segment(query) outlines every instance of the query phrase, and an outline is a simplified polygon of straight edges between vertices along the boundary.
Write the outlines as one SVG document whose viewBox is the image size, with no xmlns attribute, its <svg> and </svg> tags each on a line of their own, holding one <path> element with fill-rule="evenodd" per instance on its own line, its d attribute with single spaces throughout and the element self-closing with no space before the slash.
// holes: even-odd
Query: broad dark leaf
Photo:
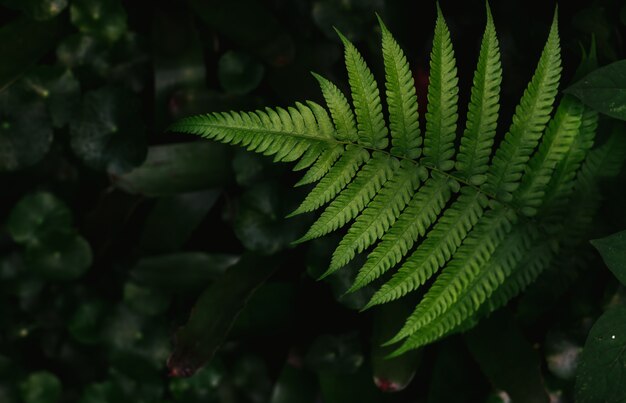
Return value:
<svg viewBox="0 0 626 403">
<path fill-rule="evenodd" d="M 331 372 L 320 372 L 318 377 L 320 385 L 321 394 L 324 403 L 343 403 L 348 402 L 371 403 L 380 403 L 384 401 L 384 396 L 373 384 L 368 370 L 366 366 L 362 366 L 356 373 L 350 374 L 346 374 Z"/>
<path fill-rule="evenodd" d="M 626 286 L 626 231 L 622 231 L 607 237 L 590 241 L 592 242 L 590 243 L 599 251 L 607 266 L 621 283 Z"/>
<path fill-rule="evenodd" d="M 112 179 L 115 185 L 130 193 L 142 194 L 148 196 L 160 196 L 197 191 L 222 186 L 231 182 L 233 176 L 230 164 L 230 150 L 222 145 L 209 142 L 193 142 L 150 147 L 145 162 L 140 166 L 129 172 L 122 175 L 113 175 Z"/>
<path fill-rule="evenodd" d="M 318 390 L 317 380 L 314 374 L 303 368 L 288 361 L 283 367 L 273 390 L 270 403 L 315 403 L 317 398 Z"/>
<path fill-rule="evenodd" d="M 140 260 L 130 273 L 132 278 L 141 283 L 162 289 L 171 292 L 183 292 L 198 291 L 217 278 L 228 268 L 237 263 L 239 257 L 235 255 L 211 254 L 200 252 L 184 252 L 175 254 L 150 256 Z"/>
<path fill-rule="evenodd" d="M 422 350 L 413 350 L 397 357 L 387 358 L 397 347 L 381 345 L 393 337 L 397 331 L 403 326 L 407 316 L 414 310 L 415 302 L 410 298 L 404 298 L 393 302 L 376 307 L 373 313 L 371 358 L 374 384 L 383 392 L 397 392 L 406 388 L 412 380 L 421 361 Z"/>
<path fill-rule="evenodd" d="M 174 349 L 168 360 L 168 366 L 172 376 L 191 376 L 203 365 L 211 359 L 227 335 L 233 323 L 247 302 L 258 288 L 274 271 L 278 267 L 275 259 L 267 258 L 251 254 L 242 256 L 241 261 L 227 271 L 201 295 L 194 308 L 188 322 L 176 332 Z"/>
<path fill-rule="evenodd" d="M 592 72 L 579 81 L 568 88 L 563 92 L 571 94 L 580 99 L 583 103 L 600 112 L 617 119 L 626 120 L 626 60 L 621 60 L 600 68 Z"/>
<path fill-rule="evenodd" d="M 296 309 L 297 289 L 292 283 L 270 281 L 261 286 L 252 297 L 247 305 L 241 312 L 234 324 L 232 332 L 235 336 L 260 335 L 272 335 L 283 331 L 293 323 L 296 318 Z"/>
<path fill-rule="evenodd" d="M 214 205 L 221 193 L 219 190 L 207 190 L 198 192 L 186 193 L 162 198 L 158 200 L 148 216 L 144 225 L 140 243 L 142 250 L 158 252 L 163 254 L 178 251 L 188 239 Z"/>
<path fill-rule="evenodd" d="M 344 268 L 324 278 L 324 282 L 328 283 L 336 300 L 344 306 L 353 310 L 361 310 L 368 302 L 376 290 L 370 285 L 364 287 L 354 292 L 345 293 L 351 287 L 359 268 L 363 264 L 364 258 L 360 256 L 347 264 Z M 326 272 L 329 266 L 332 254 L 338 243 L 338 238 L 329 237 L 313 240 L 310 244 L 307 256 L 307 273 L 314 279 L 319 279 L 322 274 Z"/>
<path fill-rule="evenodd" d="M 626 348 L 626 306 L 618 306 L 607 311 L 600 317 L 591 329 L 580 358 L 580 364 L 577 372 L 576 389 L 576 402 L 583 403 L 590 403 L 621 402 L 626 401 Z"/>
<path fill-rule="evenodd" d="M 550 400 L 544 385 L 540 369 L 541 365 L 538 354 L 524 337 L 511 315 L 506 311 L 499 311 L 487 319 L 482 321 L 479 326 L 465 334 L 465 339 L 471 352 L 485 374 L 496 388 L 505 391 L 514 402 L 549 402 Z"/>
</svg>

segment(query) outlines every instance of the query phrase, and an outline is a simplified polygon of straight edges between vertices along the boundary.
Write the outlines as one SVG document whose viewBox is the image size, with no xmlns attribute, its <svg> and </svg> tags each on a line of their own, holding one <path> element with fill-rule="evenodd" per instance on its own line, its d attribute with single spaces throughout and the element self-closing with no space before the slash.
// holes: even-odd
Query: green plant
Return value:
<svg viewBox="0 0 626 403">
<path fill-rule="evenodd" d="M 170 131 L 196 134 L 225 143 L 236 144 L 286 163 L 299 160 L 294 170 L 307 170 L 298 186 L 317 183 L 292 215 L 310 212 L 329 204 L 300 242 L 325 235 L 353 221 L 334 253 L 326 276 L 347 264 L 355 255 L 373 247 L 349 291 L 356 290 L 384 276 L 385 281 L 365 308 L 390 302 L 420 288 L 441 270 L 402 329 L 388 343 L 403 342 L 392 355 L 397 355 L 473 326 L 477 320 L 508 302 L 580 240 L 598 204 L 597 180 L 617 172 L 626 146 L 622 137 L 613 134 L 604 145 L 592 150 L 598 115 L 571 96 L 564 96 L 551 118 L 562 70 L 556 13 L 536 71 L 514 113 L 512 124 L 493 153 L 502 72 L 496 30 L 489 10 L 472 89 L 465 128 L 456 154 L 458 89 L 455 59 L 448 29 L 439 8 L 431 57 L 425 132 L 422 141 L 413 77 L 401 48 L 381 21 L 389 127 L 385 122 L 378 84 L 355 46 L 341 33 L 354 110 L 337 86 L 317 75 L 330 115 L 322 106 L 310 101 L 290 107 L 244 112 L 215 113 L 185 118 L 171 126 Z"/>
</svg>

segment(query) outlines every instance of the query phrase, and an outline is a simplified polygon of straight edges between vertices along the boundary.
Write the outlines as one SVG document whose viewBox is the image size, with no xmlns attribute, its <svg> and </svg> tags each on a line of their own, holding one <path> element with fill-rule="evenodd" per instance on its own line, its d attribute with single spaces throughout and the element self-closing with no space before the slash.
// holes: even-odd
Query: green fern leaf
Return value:
<svg viewBox="0 0 626 403">
<path fill-rule="evenodd" d="M 565 158 L 579 132 L 584 108 L 580 102 L 569 97 L 565 97 L 549 125 L 538 149 L 529 162 L 519 188 L 515 191 L 515 204 L 523 213 L 529 216 L 535 216 L 538 207 L 542 204 L 547 186 L 558 163 Z"/>
<path fill-rule="evenodd" d="M 460 139 L 456 138 L 458 90 L 457 70 L 449 30 L 438 6 L 430 67 L 430 79 L 423 150 L 413 78 L 406 57 L 386 26 L 380 20 L 389 130 L 384 120 L 378 84 L 355 46 L 341 35 L 353 106 L 335 85 L 315 73 L 327 107 L 310 102 L 287 108 L 266 109 L 261 111 L 218 113 L 186 118 L 173 125 L 171 130 L 196 134 L 229 144 L 237 144 L 280 161 L 297 161 L 293 169 L 305 172 L 298 185 L 315 184 L 293 215 L 326 207 L 299 243 L 347 226 L 347 230 L 333 254 L 324 277 L 342 268 L 360 253 L 368 254 L 348 292 L 356 290 L 387 274 L 387 278 L 365 307 L 388 303 L 431 284 L 418 305 L 389 344 L 402 342 L 395 355 L 472 327 L 484 316 L 504 305 L 582 240 L 601 201 L 597 183 L 603 176 L 616 176 L 626 154 L 626 138 L 614 132 L 606 143 L 591 151 L 599 117 L 569 95 L 562 99 L 551 118 L 561 72 L 560 48 L 556 14 L 535 72 L 516 109 L 510 127 L 494 151 L 502 73 L 499 48 L 494 21 L 489 8 L 473 83 L 465 128 Z M 461 144 L 455 157 L 455 143 Z"/>
<path fill-rule="evenodd" d="M 359 143 L 364 146 L 379 149 L 384 149 L 388 146 L 387 129 L 383 116 L 378 86 L 369 68 L 356 48 L 347 38 L 337 31 L 345 47 L 345 59 L 357 121 Z"/>
<path fill-rule="evenodd" d="M 482 266 L 490 259 L 516 220 L 516 216 L 508 209 L 501 207 L 488 212 L 464 242 L 452 261 L 445 267 L 414 312 L 409 317 L 405 325 L 389 343 L 395 343 L 411 335 L 443 313 L 456 301 L 458 297 L 480 271 Z"/>
<path fill-rule="evenodd" d="M 415 194 L 399 218 L 383 237 L 381 243 L 369 254 L 366 262 L 359 272 L 352 286 L 347 292 L 352 292 L 366 285 L 396 265 L 400 260 L 411 248 L 418 237 L 424 235 L 431 223 L 435 221 L 438 215 L 451 196 L 450 185 L 445 177 L 437 175 L 425 183 L 423 187 Z"/>
<path fill-rule="evenodd" d="M 382 32 L 382 49 L 386 78 L 386 93 L 388 105 L 392 141 L 391 154 L 416 160 L 421 154 L 420 147 L 422 143 L 419 126 L 417 97 L 413 78 L 406 57 L 397 42 L 379 17 L 379 22 Z"/>
<path fill-rule="evenodd" d="M 373 296 L 365 309 L 378 304 L 386 303 L 399 298 L 425 284 L 450 258 L 456 251 L 469 231 L 482 216 L 487 203 L 485 196 L 473 188 L 464 188 L 460 197 L 452 206 L 448 208 L 424 241 L 417 248 L 390 280 L 379 289 Z"/>
<path fill-rule="evenodd" d="M 384 154 L 375 154 L 363 168 L 358 173 L 356 177 L 348 186 L 345 191 L 335 198 L 320 217 L 303 237 L 296 242 L 298 243 L 322 236 L 341 227 L 358 215 L 376 194 L 387 180 L 391 177 L 399 165 L 398 161 Z"/>
<path fill-rule="evenodd" d="M 461 177 L 475 185 L 481 185 L 486 179 L 486 173 L 496 130 L 499 107 L 499 96 L 502 73 L 499 47 L 492 16 L 489 8 L 487 5 L 487 24 L 482 40 L 477 68 L 474 76 L 467 116 L 467 125 L 461 140 L 460 148 L 456 164 L 456 169 Z"/>
<path fill-rule="evenodd" d="M 513 198 L 512 193 L 517 189 L 525 167 L 540 138 L 549 118 L 557 92 L 561 69 L 560 46 L 558 32 L 558 22 L 556 12 L 545 48 L 542 53 L 537 69 L 518 106 L 513 117 L 513 122 L 501 145 L 496 152 L 489 170 L 485 190 L 490 193 L 495 194 L 501 201 L 510 202 Z"/>
<path fill-rule="evenodd" d="M 318 208 L 332 200 L 353 178 L 362 164 L 368 161 L 370 157 L 368 152 L 361 148 L 353 147 L 349 147 L 343 154 L 337 162 L 320 181 L 307 196 L 300 206 L 288 216 L 292 216 L 306 212 L 310 212 Z"/>
<path fill-rule="evenodd" d="M 456 64 L 449 31 L 440 9 L 437 4 L 437 18 L 431 58 L 428 92 L 428 100 L 426 118 L 426 128 L 424 144 L 424 155 L 423 160 L 424 164 L 432 166 L 442 171 L 450 170 L 454 165 L 452 158 L 454 154 L 454 142 L 456 135 L 458 88 L 458 82 Z"/>
<path fill-rule="evenodd" d="M 335 163 L 342 155 L 344 151 L 344 146 L 340 145 L 334 145 L 320 153 L 318 148 L 311 148 L 310 150 L 319 152 L 317 158 L 302 178 L 302 179 L 295 184 L 295 186 L 301 186 L 313 183 L 318 181 L 328 173 Z"/>
<path fill-rule="evenodd" d="M 392 355 L 398 355 L 431 342 L 449 332 L 464 322 L 499 287 L 511 273 L 516 265 L 520 262 L 533 238 L 532 228 L 526 227 L 515 232 L 502 243 L 484 267 L 476 273 L 475 277 L 464 279 L 463 290 L 456 295 L 453 309 L 445 309 L 436 317 L 429 322 L 423 321 L 419 332 L 414 332 Z"/>
<path fill-rule="evenodd" d="M 335 125 L 336 133 L 336 138 L 345 141 L 354 142 L 358 139 L 356 128 L 354 114 L 341 90 L 329 81 L 317 74 L 312 73 L 319 83 L 325 100 L 330 111 Z"/>
<path fill-rule="evenodd" d="M 416 168 L 414 164 L 404 161 L 396 174 L 391 178 L 350 228 L 333 254 L 329 269 L 324 275 L 328 275 L 344 266 L 355 257 L 356 253 L 362 252 L 382 237 L 395 222 L 397 218 L 411 199 L 425 173 Z"/>
</svg>

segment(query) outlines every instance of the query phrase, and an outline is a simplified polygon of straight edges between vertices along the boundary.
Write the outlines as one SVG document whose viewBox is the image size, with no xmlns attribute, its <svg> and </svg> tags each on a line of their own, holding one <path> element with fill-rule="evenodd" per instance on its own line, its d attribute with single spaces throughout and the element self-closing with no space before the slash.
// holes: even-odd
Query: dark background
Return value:
<svg viewBox="0 0 626 403">
<path fill-rule="evenodd" d="M 165 131 L 170 122 L 190 114 L 288 105 L 308 99 L 323 102 L 310 70 L 324 75 L 348 92 L 340 42 L 332 27 L 337 27 L 357 45 L 378 79 L 383 80 L 377 12 L 405 50 L 414 72 L 422 117 L 428 79 L 428 60 L 436 14 L 434 1 L 233 0 L 229 1 L 0 0 L 0 126 L 0 160 L 0 179 L 0 402 L 65 402 L 455 402 L 504 401 L 496 385 L 510 384 L 530 401 L 545 401 L 548 392 L 557 401 L 571 401 L 573 370 L 569 359 L 579 352 L 590 325 L 606 303 L 622 294 L 594 254 L 586 249 L 541 278 L 527 293 L 466 336 L 455 336 L 428 347 L 405 363 L 398 380 L 415 371 L 413 382 L 402 392 L 384 395 L 372 383 L 371 348 L 372 329 L 381 326 L 374 312 L 359 313 L 371 289 L 343 297 L 356 268 L 349 268 L 323 282 L 316 282 L 339 235 L 293 247 L 289 243 L 302 235 L 313 216 L 285 220 L 307 190 L 291 187 L 300 177 L 288 167 L 240 150 Z M 192 379 L 172 379 L 167 377 L 166 362 L 175 330 L 185 322 L 198 295 L 242 254 L 277 255 L 277 270 L 246 307 L 216 357 Z M 554 13 L 554 2 L 494 1 L 491 5 L 502 53 L 503 77 L 499 131 L 503 131 L 537 63 Z M 600 65 L 625 57 L 626 10 L 619 0 L 563 1 L 558 8 L 563 62 L 562 89 L 570 83 L 582 56 L 595 36 Z M 58 240 L 41 260 L 60 250 L 61 266 L 38 261 L 29 246 L 15 240 L 8 223 L 19 200 L 45 191 L 70 210 L 72 239 L 85 239 L 91 252 L 81 255 Z M 440 2 L 452 35 L 460 79 L 460 118 L 464 117 L 485 19 L 483 1 Z M 617 213 L 624 198 L 619 187 L 607 184 L 607 201 L 589 237 L 625 227 L 624 216 Z"/>
</svg>

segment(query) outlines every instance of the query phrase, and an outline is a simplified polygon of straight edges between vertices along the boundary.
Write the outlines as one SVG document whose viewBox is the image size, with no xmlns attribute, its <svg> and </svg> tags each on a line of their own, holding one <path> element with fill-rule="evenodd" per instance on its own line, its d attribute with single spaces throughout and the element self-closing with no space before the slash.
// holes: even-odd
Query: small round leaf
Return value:
<svg viewBox="0 0 626 403">
<path fill-rule="evenodd" d="M 72 223 L 72 215 L 67 205 L 50 193 L 44 192 L 40 192 L 27 195 L 19 201 L 10 213 L 7 224 L 7 228 L 14 241 L 20 243 L 36 243 L 47 237 L 47 233 L 69 229 Z"/>
<path fill-rule="evenodd" d="M 243 95 L 248 93 L 255 89 L 262 80 L 264 73 L 264 68 L 262 64 L 257 61 L 247 53 L 228 51 L 220 59 L 218 63 L 218 77 L 221 85 L 226 91 L 234 94 Z"/>
<path fill-rule="evenodd" d="M 123 35 L 127 28 L 127 17 L 124 8 L 119 0 L 74 0 L 70 9 L 72 23 L 83 33 L 104 39 L 112 42 L 117 40 Z"/>
<path fill-rule="evenodd" d="M 26 403 L 55 403 L 59 401 L 62 393 L 62 387 L 61 383 L 57 377 L 51 373 L 44 371 L 33 373 L 20 385 L 22 400 Z"/>
<path fill-rule="evenodd" d="M 53 137 L 50 121 L 44 103 L 34 97 L 17 84 L 4 91 L 0 92 L 0 172 L 15 171 L 33 165 L 43 158 L 50 148 Z"/>
<path fill-rule="evenodd" d="M 62 281 L 73 280 L 84 274 L 91 265 L 92 261 L 92 253 L 91 248 L 87 241 L 79 235 L 75 234 L 65 234 L 49 239 L 44 244 L 29 244 L 25 252 L 25 263 L 28 268 L 37 272 L 43 277 L 50 280 L 58 280 Z"/>
<path fill-rule="evenodd" d="M 147 151 L 145 128 L 141 119 L 140 105 L 137 99 L 130 91 L 119 88 L 105 88 L 87 93 L 84 98 L 80 116 L 72 122 L 70 127 L 71 145 L 74 151 L 86 164 L 94 169 L 118 174 L 128 171 L 143 162 Z"/>
</svg>

